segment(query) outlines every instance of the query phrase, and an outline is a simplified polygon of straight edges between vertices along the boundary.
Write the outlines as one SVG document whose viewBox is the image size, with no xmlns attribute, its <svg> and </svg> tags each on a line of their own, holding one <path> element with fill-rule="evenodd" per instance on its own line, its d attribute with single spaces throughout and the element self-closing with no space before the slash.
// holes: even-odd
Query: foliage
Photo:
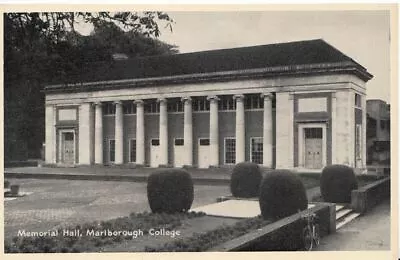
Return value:
<svg viewBox="0 0 400 260">
<path fill-rule="evenodd" d="M 248 162 L 243 162 L 236 165 L 235 166 L 232 172 L 230 183 L 230 188 L 233 196 L 246 198 L 253 197 L 257 197 L 259 192 L 259 187 L 262 177 L 261 171 L 259 167 L 256 163 Z"/>
<path fill-rule="evenodd" d="M 150 207 L 153 212 L 166 212 L 170 213 L 177 212 L 181 212 L 189 210 L 192 204 L 194 197 L 194 193 L 193 182 L 190 174 L 186 170 L 180 169 L 162 169 L 164 170 L 159 170 L 153 173 L 148 177 L 147 188 L 147 194 Z"/>
<path fill-rule="evenodd" d="M 261 183 L 259 201 L 262 216 L 266 219 L 270 219 L 275 220 L 289 216 L 307 208 L 308 202 L 305 188 L 300 178 L 288 170 L 275 170 L 265 175 Z"/>
<path fill-rule="evenodd" d="M 153 38 L 160 35 L 159 22 L 165 23 L 171 28 L 173 21 L 165 12 L 117 12 L 113 13 L 105 12 L 94 13 L 84 12 L 55 12 L 53 13 L 4 13 L 4 106 L 5 138 L 5 161 L 14 160 L 24 160 L 28 157 L 39 158 L 44 138 L 44 95 L 41 91 L 46 83 L 51 82 L 60 77 L 65 77 L 72 71 L 80 70 L 85 62 L 107 61 L 111 62 L 113 52 L 123 52 L 132 57 L 170 53 L 177 53 L 176 46 L 166 44 Z M 94 30 L 90 36 L 82 36 L 75 29 L 77 23 L 86 23 L 94 26 Z"/>
<path fill-rule="evenodd" d="M 194 233 L 191 237 L 175 240 L 171 242 L 165 243 L 164 245 L 156 247 L 150 246 L 146 246 L 145 251 L 150 252 L 194 252 L 205 251 L 219 244 L 223 243 L 227 241 L 245 234 L 251 231 L 263 227 L 271 222 L 264 220 L 260 217 L 253 218 L 242 220 L 233 225 L 229 226 L 222 226 L 210 231 L 203 233 Z"/>
<path fill-rule="evenodd" d="M 117 231 L 122 230 L 131 231 L 141 229 L 145 236 L 150 228 L 159 229 L 159 228 L 172 229 L 181 225 L 183 220 L 204 216 L 202 212 L 179 213 L 175 214 L 156 214 L 144 212 L 145 213 L 133 213 L 128 217 L 122 217 L 113 220 L 87 223 L 80 225 L 66 227 L 58 229 L 58 236 L 30 237 L 15 237 L 10 241 L 5 241 L 5 253 L 45 253 L 49 252 L 53 253 L 60 252 L 90 252 L 101 251 L 101 246 L 120 242 L 124 240 L 134 239 L 134 235 L 121 236 L 123 235 L 115 236 L 102 235 L 100 236 L 92 236 L 86 235 L 87 230 L 101 231 L 106 230 Z M 82 236 L 62 236 L 63 230 L 81 230 Z"/>
<path fill-rule="evenodd" d="M 325 167 L 322 172 L 320 180 L 320 188 L 322 197 L 325 202 L 342 203 L 347 203 L 351 202 L 351 192 L 353 189 L 357 189 L 358 185 L 356 176 L 352 168 L 344 165 L 331 165 Z"/>
</svg>

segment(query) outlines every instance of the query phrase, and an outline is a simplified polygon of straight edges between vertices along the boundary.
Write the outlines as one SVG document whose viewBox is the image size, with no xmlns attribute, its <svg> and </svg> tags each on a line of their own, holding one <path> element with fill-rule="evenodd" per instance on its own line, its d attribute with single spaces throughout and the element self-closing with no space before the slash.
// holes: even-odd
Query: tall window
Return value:
<svg viewBox="0 0 400 260">
<path fill-rule="evenodd" d="M 220 99 L 218 104 L 219 106 L 219 110 L 235 110 L 236 108 L 236 101 L 234 100 L 232 95 L 226 95 L 224 96 L 219 96 Z"/>
<path fill-rule="evenodd" d="M 264 107 L 264 101 L 260 94 L 247 94 L 245 100 L 245 109 L 260 109 Z"/>
<path fill-rule="evenodd" d="M 263 162 L 263 138 L 261 137 L 252 137 L 254 138 L 250 138 L 251 144 L 251 161 L 258 164 L 262 164 Z"/>
<path fill-rule="evenodd" d="M 136 139 L 130 139 L 129 145 L 130 149 L 130 162 L 136 162 Z"/>
<path fill-rule="evenodd" d="M 154 100 L 146 100 L 144 104 L 144 112 L 147 113 L 159 113 L 160 111 L 159 101 L 158 103 L 157 100 L 152 99 Z"/>
<path fill-rule="evenodd" d="M 109 142 L 109 161 L 111 162 L 115 162 L 115 141 L 114 139 L 110 139 Z"/>
<path fill-rule="evenodd" d="M 235 138 L 226 138 L 225 141 L 225 164 L 235 164 L 236 151 L 235 147 L 236 141 L 235 143 Z"/>
<path fill-rule="evenodd" d="M 168 99 L 167 107 L 167 111 L 170 112 L 182 112 L 184 111 L 183 102 L 179 99 L 173 98 L 175 99 Z"/>
<path fill-rule="evenodd" d="M 362 136 L 361 135 L 361 124 L 357 124 L 356 127 L 355 145 L 356 153 L 356 159 L 361 159 L 362 149 L 361 144 L 361 140 Z"/>
<path fill-rule="evenodd" d="M 210 109 L 210 103 L 207 99 L 207 97 L 203 96 L 201 97 L 193 97 L 192 102 L 192 107 L 193 111 L 209 111 Z"/>
<path fill-rule="evenodd" d="M 124 103 L 123 106 L 124 114 L 136 114 L 136 104 L 132 103 L 134 102 L 130 102 L 128 103 Z"/>
<path fill-rule="evenodd" d="M 114 115 L 116 110 L 115 105 L 115 104 L 111 102 L 107 102 L 102 106 L 103 108 L 103 114 L 106 115 Z"/>
<path fill-rule="evenodd" d="M 355 101 L 354 103 L 355 107 L 361 108 L 361 95 L 360 95 L 356 93 L 355 96 Z"/>
</svg>

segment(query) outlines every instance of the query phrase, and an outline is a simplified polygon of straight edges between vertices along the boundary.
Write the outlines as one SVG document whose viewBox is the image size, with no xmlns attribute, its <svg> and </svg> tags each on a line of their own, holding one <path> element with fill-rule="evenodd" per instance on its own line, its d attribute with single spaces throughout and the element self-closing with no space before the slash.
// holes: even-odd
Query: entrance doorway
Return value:
<svg viewBox="0 0 400 260">
<path fill-rule="evenodd" d="M 154 167 L 154 168 L 159 166 L 160 156 L 160 144 L 159 139 L 151 139 L 151 143 L 150 158 L 150 167 Z"/>
<path fill-rule="evenodd" d="M 175 138 L 174 143 L 174 167 L 181 167 L 184 165 L 185 159 L 184 138 Z"/>
<path fill-rule="evenodd" d="M 63 130 L 61 131 L 60 132 L 60 145 L 61 143 L 60 150 L 61 154 L 60 155 L 60 161 L 62 164 L 71 165 L 75 164 L 75 134 L 73 130 Z"/>
<path fill-rule="evenodd" d="M 210 142 L 209 138 L 200 138 L 198 144 L 198 168 L 209 168 L 210 164 L 209 162 L 210 148 Z"/>
<path fill-rule="evenodd" d="M 311 169 L 317 169 L 322 168 L 322 128 L 305 128 L 304 130 L 305 142 L 305 167 Z"/>
<path fill-rule="evenodd" d="M 311 169 L 321 169 L 326 166 L 327 160 L 327 127 L 326 123 L 299 123 L 298 126 L 298 165 L 300 168 Z"/>
</svg>

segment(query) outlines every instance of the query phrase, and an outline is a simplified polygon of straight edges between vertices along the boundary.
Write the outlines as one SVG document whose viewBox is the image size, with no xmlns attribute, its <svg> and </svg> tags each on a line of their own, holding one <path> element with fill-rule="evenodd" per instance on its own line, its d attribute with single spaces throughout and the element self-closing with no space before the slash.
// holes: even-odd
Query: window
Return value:
<svg viewBox="0 0 400 260">
<path fill-rule="evenodd" d="M 151 141 L 151 145 L 154 146 L 159 146 L 160 145 L 159 140 L 160 139 L 152 139 Z"/>
<path fill-rule="evenodd" d="M 170 112 L 183 112 L 184 110 L 183 102 L 181 100 L 177 99 L 169 99 L 168 102 L 167 107 L 167 111 Z"/>
<path fill-rule="evenodd" d="M 130 156 L 130 160 L 128 161 L 132 162 L 136 162 L 136 139 L 130 139 L 129 142 Z"/>
<path fill-rule="evenodd" d="M 64 140 L 67 141 L 73 141 L 74 139 L 74 134 L 71 132 L 68 132 L 64 133 Z"/>
<path fill-rule="evenodd" d="M 136 114 L 136 104 L 132 103 L 134 102 L 130 102 L 128 103 L 124 103 L 123 106 L 124 114 Z"/>
<path fill-rule="evenodd" d="M 356 127 L 355 145 L 356 153 L 356 159 L 361 159 L 362 150 L 361 147 L 361 137 L 362 139 L 361 132 L 361 124 L 357 124 Z"/>
<path fill-rule="evenodd" d="M 103 114 L 106 115 L 114 115 L 116 110 L 115 105 L 115 104 L 111 102 L 107 102 L 102 106 L 103 108 Z"/>
<path fill-rule="evenodd" d="M 263 138 L 261 137 L 252 137 L 254 138 L 250 138 L 251 148 L 251 161 L 258 164 L 262 164 L 263 162 Z"/>
<path fill-rule="evenodd" d="M 199 141 L 199 145 L 202 146 L 209 146 L 210 144 L 210 139 L 206 138 L 200 138 Z"/>
<path fill-rule="evenodd" d="M 220 99 L 218 104 L 219 106 L 219 110 L 235 110 L 236 108 L 236 101 L 234 100 L 232 95 L 227 95 L 225 96 L 219 96 Z"/>
<path fill-rule="evenodd" d="M 381 130 L 384 130 L 385 128 L 385 124 L 386 126 L 385 122 L 386 124 L 385 120 L 380 120 L 380 124 Z"/>
<path fill-rule="evenodd" d="M 209 111 L 210 109 L 210 103 L 205 96 L 203 97 L 194 97 L 192 100 L 192 107 L 193 111 Z"/>
<path fill-rule="evenodd" d="M 321 139 L 322 137 L 322 128 L 306 128 L 304 129 L 305 133 L 305 138 L 310 139 Z"/>
<path fill-rule="evenodd" d="M 235 138 L 226 138 L 225 141 L 225 164 L 235 164 L 236 150 L 235 144 L 236 146 Z"/>
<path fill-rule="evenodd" d="M 246 95 L 245 102 L 245 109 L 262 109 L 264 106 L 264 101 L 260 94 L 248 94 L 250 95 Z"/>
<path fill-rule="evenodd" d="M 176 138 L 175 141 L 175 146 L 183 146 L 184 144 L 184 139 L 182 138 Z"/>
<path fill-rule="evenodd" d="M 160 107 L 159 102 L 158 102 L 155 100 L 146 100 L 144 104 L 144 112 L 147 113 L 159 113 L 160 111 Z"/>
<path fill-rule="evenodd" d="M 360 95 L 356 93 L 355 96 L 355 100 L 354 105 L 357 107 L 361 108 L 361 95 Z"/>
<path fill-rule="evenodd" d="M 109 142 L 109 160 L 110 162 L 114 162 L 115 160 L 115 141 L 114 139 L 110 139 Z"/>
</svg>

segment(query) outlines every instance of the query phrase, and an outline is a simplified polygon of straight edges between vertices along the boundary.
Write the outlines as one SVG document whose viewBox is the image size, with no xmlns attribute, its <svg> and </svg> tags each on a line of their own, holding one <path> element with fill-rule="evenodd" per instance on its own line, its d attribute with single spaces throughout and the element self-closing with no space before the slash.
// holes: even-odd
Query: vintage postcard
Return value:
<svg viewBox="0 0 400 260">
<path fill-rule="evenodd" d="M 345 258 L 368 257 L 383 259 L 397 259 L 397 122 L 393 115 L 397 110 L 397 5 L 361 5 L 167 6 L 46 6 L 39 7 L 2 6 L 3 33 L 4 153 L 4 219 L 3 250 L 5 259 L 15 257 L 93 257 L 97 258 L 114 257 L 232 257 L 232 252 L 247 252 L 246 257 L 263 258 L 296 257 L 305 259 L 328 256 Z"/>
</svg>

